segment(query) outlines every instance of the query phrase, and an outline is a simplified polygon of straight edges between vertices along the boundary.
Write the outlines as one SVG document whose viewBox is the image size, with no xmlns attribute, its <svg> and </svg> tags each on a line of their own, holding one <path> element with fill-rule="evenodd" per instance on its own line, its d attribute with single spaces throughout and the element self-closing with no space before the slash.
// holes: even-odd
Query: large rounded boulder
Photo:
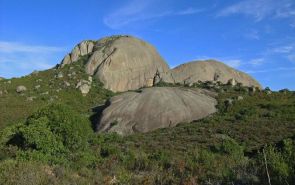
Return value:
<svg viewBox="0 0 295 185">
<path fill-rule="evenodd" d="M 262 88 L 260 84 L 253 78 L 247 74 L 232 68 L 223 63 L 217 61 L 211 60 L 207 60 L 205 61 L 196 61 L 183 64 L 174 68 L 167 73 L 162 75 L 162 80 L 166 82 L 173 83 L 178 83 L 185 84 L 202 82 L 211 81 L 220 82 L 224 84 L 230 83 L 234 85 L 240 82 L 243 86 L 247 86 L 249 87 L 254 86 L 260 88 Z"/>
<path fill-rule="evenodd" d="M 153 46 L 137 38 L 129 36 L 111 36 L 95 41 L 85 41 L 77 45 L 70 54 L 67 55 L 64 59 L 61 66 L 75 62 L 81 56 L 88 55 L 89 58 L 85 65 L 86 72 L 103 83 L 105 88 L 116 92 L 120 92 L 138 89 L 142 87 L 149 87 L 154 85 L 156 76 L 169 70 L 169 67 Z"/>
<path fill-rule="evenodd" d="M 209 92 L 199 89 L 194 89 L 194 90 L 176 87 L 153 87 L 151 88 L 146 88 L 136 92 L 127 92 L 116 96 L 112 98 L 107 102 L 106 107 L 103 111 L 97 124 L 97 132 L 115 132 L 122 135 L 127 135 L 138 132 L 143 133 L 155 130 L 161 128 L 173 127 L 180 123 L 189 122 L 201 119 L 217 111 L 215 107 L 216 101 Z"/>
</svg>

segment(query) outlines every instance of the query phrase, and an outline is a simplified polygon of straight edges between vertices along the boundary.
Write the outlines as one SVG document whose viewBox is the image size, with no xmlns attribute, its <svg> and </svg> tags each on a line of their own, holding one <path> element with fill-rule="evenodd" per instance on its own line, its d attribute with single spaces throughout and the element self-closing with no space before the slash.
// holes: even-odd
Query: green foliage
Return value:
<svg viewBox="0 0 295 185">
<path fill-rule="evenodd" d="M 264 148 L 265 152 L 265 156 L 268 166 L 270 175 L 271 175 L 272 184 L 286 184 L 286 182 L 290 184 L 294 183 L 295 181 L 295 145 L 294 141 L 288 139 L 283 141 L 282 146 L 281 148 L 276 148 L 275 146 L 271 145 L 267 146 Z M 265 165 L 264 158 L 264 154 L 261 152 L 258 157 L 259 160 L 261 164 L 261 166 Z"/>
<path fill-rule="evenodd" d="M 265 151 L 271 179 L 273 185 L 284 184 L 294 184 L 295 180 L 294 174 L 295 158 L 294 140 L 285 138 L 294 138 L 295 129 L 294 125 L 295 115 L 295 97 L 293 92 L 285 91 L 268 94 L 264 92 L 248 92 L 248 88 L 240 86 L 232 87 L 227 85 L 207 83 L 190 84 L 189 88 L 202 87 L 219 93 L 217 99 L 219 112 L 205 119 L 191 123 L 180 124 L 173 128 L 161 129 L 148 133 L 123 137 L 115 133 L 105 134 L 92 132 L 88 118 L 93 112 L 87 110 L 115 94 L 102 88 L 102 84 L 98 82 L 94 83 L 89 94 L 85 98 L 73 87 L 68 87 L 59 93 L 54 92 L 65 79 L 74 85 L 77 81 L 68 78 L 48 80 L 61 70 L 65 75 L 75 69 L 79 79 L 88 79 L 87 75 L 82 72 L 80 66 L 88 57 L 84 57 L 78 63 L 59 69 L 40 72 L 39 76 L 32 76 L 19 79 L 13 79 L 11 85 L 0 83 L 0 88 L 8 88 L 9 94 L 0 99 L 0 105 L 8 108 L 0 112 L 0 127 L 10 123 L 15 123 L 0 131 L 0 184 L 108 184 L 112 183 L 121 184 L 242 184 L 267 184 L 264 161 L 262 153 L 256 152 L 266 145 Z M 44 90 L 51 94 L 60 96 L 58 101 L 69 106 L 52 104 L 36 111 L 36 107 L 42 107 L 47 104 L 51 96 L 45 95 L 28 104 L 24 97 L 40 95 Z M 21 96 L 14 92 L 15 86 L 21 84 L 27 86 L 29 90 Z M 32 90 L 39 77 L 45 81 L 43 90 Z M 159 83 L 158 86 L 184 86 L 180 84 L 169 84 Z M 227 99 L 234 100 L 229 106 L 224 105 Z M 244 99 L 238 100 L 239 95 Z M 114 122 L 113 126 L 119 123 Z"/>
<path fill-rule="evenodd" d="M 89 75 L 85 71 L 83 63 L 86 61 L 88 56 L 83 56 L 80 60 L 74 63 L 58 69 L 51 69 L 19 78 L 13 78 L 8 80 L 12 82 L 7 84 L 7 80 L 0 81 L 0 90 L 7 92 L 0 97 L 0 107 L 6 107 L 0 111 L 0 130 L 2 130 L 5 126 L 14 124 L 20 122 L 24 122 L 28 116 L 29 116 L 41 107 L 48 105 L 50 103 L 61 103 L 69 106 L 74 110 L 81 114 L 90 115 L 93 113 L 90 109 L 90 107 L 94 107 L 104 102 L 108 98 L 114 95 L 114 93 L 103 88 L 103 84 L 94 78 L 91 87 L 91 91 L 84 97 L 76 86 L 80 80 L 88 80 Z M 19 94 L 16 91 L 16 86 L 23 85 L 27 88 L 26 92 Z M 64 78 L 56 78 L 57 73 L 62 73 Z M 32 102 L 27 99 L 30 97 L 34 97 Z M 69 82 L 70 86 L 65 85 L 65 82 Z"/>
<path fill-rule="evenodd" d="M 230 155 L 236 158 L 237 159 L 239 159 L 244 156 L 244 154 L 243 147 L 238 144 L 235 140 L 231 139 L 227 139 L 221 142 L 223 143 L 219 144 L 221 145 L 215 146 L 215 149 L 219 152 L 223 154 Z"/>
<path fill-rule="evenodd" d="M 54 163 L 60 163 L 65 162 L 65 158 L 71 154 L 71 152 L 75 152 L 75 155 L 70 155 L 74 158 L 83 159 L 82 155 L 79 151 L 85 151 L 89 150 L 89 142 L 93 135 L 92 129 L 88 120 L 70 109 L 69 107 L 59 104 L 52 104 L 41 109 L 28 118 L 24 124 L 19 124 L 15 126 L 9 127 L 2 132 L 1 137 L 1 148 L 8 151 L 12 146 L 17 147 L 16 154 L 17 158 L 29 160 L 34 159 L 40 161 L 50 161 Z M 87 154 L 83 152 L 84 157 L 88 160 L 92 156 L 87 156 Z"/>
<path fill-rule="evenodd" d="M 35 125 L 40 125 L 41 122 L 44 126 L 43 131 L 46 126 L 48 128 L 47 132 L 51 132 L 57 140 L 61 142 L 64 146 L 66 148 L 72 151 L 75 150 L 82 150 L 88 147 L 88 141 L 93 133 L 90 125 L 88 120 L 75 112 L 70 109 L 72 108 L 59 104 L 54 104 L 46 107 L 38 111 L 28 118 L 27 122 L 24 124 L 28 126 L 26 129 L 30 131 L 30 126 L 34 128 Z M 39 136 L 37 135 L 33 141 L 37 141 Z M 46 144 L 42 146 L 47 147 Z M 34 133 L 34 131 L 31 132 Z"/>
</svg>

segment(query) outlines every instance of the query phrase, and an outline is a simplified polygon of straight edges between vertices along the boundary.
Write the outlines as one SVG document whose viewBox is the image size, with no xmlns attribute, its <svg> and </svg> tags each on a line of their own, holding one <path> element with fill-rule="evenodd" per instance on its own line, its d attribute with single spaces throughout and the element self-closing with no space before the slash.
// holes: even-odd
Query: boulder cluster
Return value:
<svg viewBox="0 0 295 185">
<path fill-rule="evenodd" d="M 103 111 L 97 124 L 97 130 L 100 132 L 116 132 L 123 135 L 127 135 L 136 132 L 146 132 L 165 127 L 172 127 L 183 122 L 189 122 L 203 118 L 215 112 L 216 99 L 211 94 L 200 89 L 190 90 L 178 87 L 152 87 L 161 82 L 172 84 L 181 84 L 191 86 L 196 83 L 209 82 L 213 84 L 227 84 L 233 86 L 246 86 L 255 90 L 256 88 L 261 89 L 261 85 L 254 79 L 250 76 L 240 71 L 234 69 L 220 62 L 212 60 L 189 62 L 171 69 L 154 47 L 148 43 L 131 36 L 120 36 L 107 37 L 96 41 L 84 41 L 75 46 L 71 53 L 67 54 L 59 67 L 62 68 L 69 64 L 77 62 L 82 58 L 86 73 L 92 77 L 103 83 L 105 88 L 115 92 L 122 92 L 141 89 L 140 91 L 123 93 L 112 98 L 107 102 Z M 91 81 L 80 81 L 76 86 L 83 94 L 87 94 L 90 89 Z M 57 78 L 62 77 L 59 74 Z"/>
<path fill-rule="evenodd" d="M 84 41 L 74 47 L 71 53 L 67 54 L 62 61 L 60 66 L 63 67 L 68 64 L 73 63 L 79 60 L 79 57 L 87 55 L 88 59 L 85 65 L 85 69 L 87 73 L 100 81 L 104 84 L 105 88 L 115 92 L 122 92 L 130 90 L 135 90 L 144 87 L 150 87 L 160 82 L 173 83 L 189 84 L 201 82 L 212 81 L 220 82 L 224 84 L 229 83 L 233 86 L 239 84 L 250 87 L 252 86 L 261 88 L 261 85 L 254 79 L 248 75 L 240 71 L 234 69 L 222 63 L 213 60 L 197 61 L 186 63 L 171 69 L 153 46 L 141 40 L 131 36 L 113 36 L 101 39 L 97 41 Z"/>
</svg>

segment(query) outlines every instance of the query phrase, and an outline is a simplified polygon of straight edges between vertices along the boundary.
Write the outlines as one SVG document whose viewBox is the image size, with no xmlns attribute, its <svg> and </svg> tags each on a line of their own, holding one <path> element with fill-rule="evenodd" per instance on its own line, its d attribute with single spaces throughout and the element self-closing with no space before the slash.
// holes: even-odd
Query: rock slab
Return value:
<svg viewBox="0 0 295 185">
<path fill-rule="evenodd" d="M 215 105 L 217 104 L 216 100 L 205 91 L 200 89 L 193 90 L 175 87 L 153 87 L 144 89 L 140 92 L 127 92 L 116 96 L 110 99 L 107 103 L 108 106 L 103 110 L 99 121 L 97 124 L 97 132 L 115 132 L 122 135 L 127 135 L 139 132 L 143 133 L 155 130 L 161 128 L 173 127 L 180 123 L 190 122 L 201 119 L 208 116 L 216 111 Z"/>
</svg>

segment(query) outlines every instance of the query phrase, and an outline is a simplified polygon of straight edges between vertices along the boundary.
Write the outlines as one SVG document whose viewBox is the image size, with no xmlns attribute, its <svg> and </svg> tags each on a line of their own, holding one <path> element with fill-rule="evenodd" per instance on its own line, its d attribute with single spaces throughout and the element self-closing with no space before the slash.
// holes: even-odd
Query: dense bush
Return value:
<svg viewBox="0 0 295 185">
<path fill-rule="evenodd" d="M 260 166 L 262 167 L 263 174 L 265 174 L 267 170 L 263 169 L 265 165 L 265 160 L 268 165 L 268 168 L 272 184 L 293 184 L 295 181 L 295 142 L 290 139 L 288 139 L 283 141 L 282 145 L 280 148 L 270 145 L 264 148 L 264 152 L 261 152 L 258 157 L 258 161 L 260 162 Z"/>
<path fill-rule="evenodd" d="M 11 148 L 16 148 L 15 152 L 16 157 L 26 159 L 35 159 L 43 161 L 62 162 L 64 156 L 68 156 L 71 155 L 71 158 L 75 158 L 70 152 L 74 152 L 80 155 L 78 151 L 87 151 L 89 147 L 89 141 L 92 137 L 93 133 L 91 126 L 88 120 L 70 109 L 69 107 L 58 104 L 52 104 L 36 112 L 25 121 L 25 123 L 6 128 L 1 134 L 1 148 L 5 151 L 11 151 Z"/>
</svg>

